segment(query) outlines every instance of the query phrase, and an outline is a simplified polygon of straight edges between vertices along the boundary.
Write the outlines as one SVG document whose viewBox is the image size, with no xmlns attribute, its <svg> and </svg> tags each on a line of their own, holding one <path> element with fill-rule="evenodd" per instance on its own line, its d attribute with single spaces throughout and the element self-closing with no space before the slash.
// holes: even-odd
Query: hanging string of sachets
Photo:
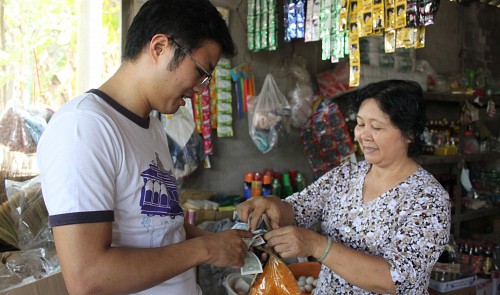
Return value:
<svg viewBox="0 0 500 295">
<path fill-rule="evenodd" d="M 289 42 L 295 39 L 302 39 L 306 42 L 321 40 L 322 48 L 322 59 L 335 63 L 349 55 L 350 71 L 349 86 L 354 87 L 359 85 L 361 61 L 360 54 L 359 38 L 370 36 L 383 36 L 385 53 L 391 53 L 400 48 L 422 48 L 425 44 L 425 26 L 432 24 L 439 5 L 439 0 L 284 0 L 284 41 Z M 248 33 L 247 37 L 248 47 L 251 51 L 276 49 L 276 0 L 248 0 Z"/>
<path fill-rule="evenodd" d="M 277 46 L 277 30 L 278 26 L 277 21 L 277 0 L 248 0 L 247 5 L 247 46 L 250 51 L 272 50 L 276 50 Z"/>
</svg>

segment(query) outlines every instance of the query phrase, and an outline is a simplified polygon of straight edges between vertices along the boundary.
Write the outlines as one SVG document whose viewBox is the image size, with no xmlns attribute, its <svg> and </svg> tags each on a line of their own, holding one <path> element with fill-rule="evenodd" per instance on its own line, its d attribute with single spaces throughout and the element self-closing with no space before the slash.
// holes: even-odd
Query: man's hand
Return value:
<svg viewBox="0 0 500 295">
<path fill-rule="evenodd" d="M 253 236 L 251 232 L 240 230 L 226 230 L 221 232 L 200 237 L 204 242 L 208 252 L 208 263 L 218 267 L 231 267 L 238 268 L 244 266 L 244 258 L 247 247 L 242 238 L 249 238 Z"/>
</svg>

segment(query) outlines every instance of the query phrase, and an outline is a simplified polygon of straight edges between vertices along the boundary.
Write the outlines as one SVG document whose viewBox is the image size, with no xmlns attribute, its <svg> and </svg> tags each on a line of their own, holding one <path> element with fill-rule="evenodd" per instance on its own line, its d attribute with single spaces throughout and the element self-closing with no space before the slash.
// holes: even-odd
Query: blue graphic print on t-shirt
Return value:
<svg viewBox="0 0 500 295">
<path fill-rule="evenodd" d="M 141 205 L 141 213 L 150 216 L 156 215 L 163 216 L 170 216 L 171 218 L 175 218 L 175 216 L 183 216 L 183 211 L 179 203 L 179 197 L 177 191 L 175 178 L 171 174 L 166 171 L 162 171 L 158 166 L 161 166 L 152 161 L 149 168 L 141 173 L 144 183 L 141 192 L 140 207 Z"/>
</svg>

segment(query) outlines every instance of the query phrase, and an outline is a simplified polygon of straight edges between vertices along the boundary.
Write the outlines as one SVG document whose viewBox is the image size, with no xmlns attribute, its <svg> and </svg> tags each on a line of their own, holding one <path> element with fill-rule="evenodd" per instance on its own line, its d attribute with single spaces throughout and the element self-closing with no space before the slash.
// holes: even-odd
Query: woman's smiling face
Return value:
<svg viewBox="0 0 500 295">
<path fill-rule="evenodd" d="M 356 140 L 357 140 L 364 154 L 365 158 L 369 163 L 381 166 L 386 166 L 391 164 L 408 158 L 408 148 L 409 140 L 403 136 L 401 132 L 390 120 L 389 116 L 381 110 L 376 99 L 370 98 L 363 101 L 356 116 L 357 124 L 354 131 Z"/>
</svg>

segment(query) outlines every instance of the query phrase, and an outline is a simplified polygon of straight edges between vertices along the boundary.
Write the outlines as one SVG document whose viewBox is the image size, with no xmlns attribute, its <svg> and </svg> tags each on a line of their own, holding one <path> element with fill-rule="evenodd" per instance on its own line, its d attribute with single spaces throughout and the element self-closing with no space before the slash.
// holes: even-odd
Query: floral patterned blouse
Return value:
<svg viewBox="0 0 500 295">
<path fill-rule="evenodd" d="M 450 228 L 450 206 L 448 193 L 432 175 L 420 166 L 417 171 L 402 182 L 368 203 L 363 203 L 362 190 L 364 179 L 371 166 L 367 161 L 356 163 L 345 163 L 331 170 L 301 192 L 296 193 L 285 200 L 293 206 L 297 226 L 308 227 L 319 221 L 323 232 L 337 242 L 360 251 L 385 258 L 389 264 L 392 278 L 398 294 L 428 294 L 427 290 L 432 268 L 449 240 Z M 375 294 L 363 290 L 347 282 L 323 264 L 315 294 Z"/>
</svg>

